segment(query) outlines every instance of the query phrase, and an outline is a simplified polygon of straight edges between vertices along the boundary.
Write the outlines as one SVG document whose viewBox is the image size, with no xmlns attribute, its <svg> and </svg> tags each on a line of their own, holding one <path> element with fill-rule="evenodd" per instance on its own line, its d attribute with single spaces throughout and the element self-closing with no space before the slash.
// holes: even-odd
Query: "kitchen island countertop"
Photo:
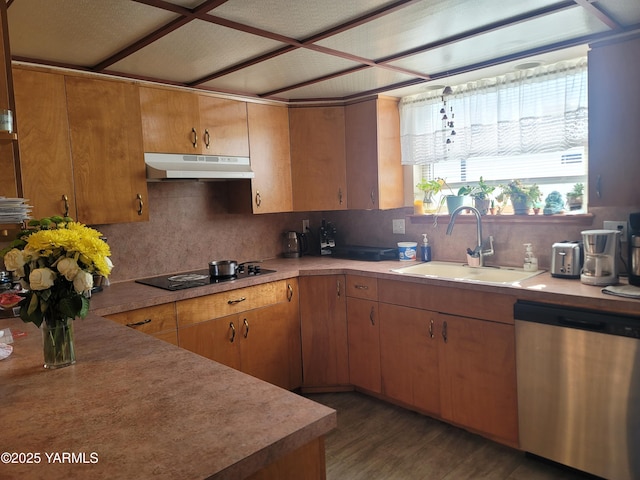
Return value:
<svg viewBox="0 0 640 480">
<path fill-rule="evenodd" d="M 26 324 L 19 319 L 0 320 L 0 327 L 27 334 L 15 337 L 13 354 L 0 362 L 0 409 L 2 421 L 0 452 L 15 453 L 16 463 L 7 462 L 3 453 L 0 475 L 3 479 L 129 478 L 144 479 L 243 479 L 283 456 L 323 436 L 336 426 L 336 411 L 305 398 L 144 334 L 91 314 L 87 318 L 75 321 L 77 364 L 57 370 L 45 370 L 42 365 L 41 333 L 32 323 Z"/>
</svg>

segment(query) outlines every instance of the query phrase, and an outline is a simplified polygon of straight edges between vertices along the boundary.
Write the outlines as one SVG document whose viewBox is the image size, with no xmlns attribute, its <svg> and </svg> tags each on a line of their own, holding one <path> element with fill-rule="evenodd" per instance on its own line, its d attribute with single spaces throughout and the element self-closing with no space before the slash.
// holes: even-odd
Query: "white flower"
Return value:
<svg viewBox="0 0 640 480">
<path fill-rule="evenodd" d="M 86 271 L 80 270 L 73 280 L 73 283 L 75 291 L 80 294 L 91 290 L 93 286 L 93 276 Z"/>
<path fill-rule="evenodd" d="M 45 290 L 53 286 L 56 275 L 54 271 L 48 268 L 39 268 L 32 271 L 29 276 L 29 282 L 31 290 Z"/>
<path fill-rule="evenodd" d="M 24 266 L 26 262 L 26 259 L 23 251 L 15 248 L 6 253 L 4 257 L 4 262 L 5 266 L 8 271 L 16 271 Z"/>
<path fill-rule="evenodd" d="M 57 264 L 57 268 L 60 273 L 65 276 L 66 280 L 73 281 L 76 276 L 81 270 L 76 261 L 76 260 L 66 257 L 60 260 Z"/>
</svg>

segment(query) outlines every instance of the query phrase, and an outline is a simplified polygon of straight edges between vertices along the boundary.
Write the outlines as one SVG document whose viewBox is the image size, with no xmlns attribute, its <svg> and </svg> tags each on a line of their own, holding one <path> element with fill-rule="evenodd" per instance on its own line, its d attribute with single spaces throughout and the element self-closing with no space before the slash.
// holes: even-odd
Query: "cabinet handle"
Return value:
<svg viewBox="0 0 640 480">
<path fill-rule="evenodd" d="M 261 205 L 261 196 L 259 191 L 256 192 L 255 200 L 256 206 L 260 207 Z"/>
<path fill-rule="evenodd" d="M 69 213 L 69 204 L 68 197 L 66 194 L 62 194 L 62 199 L 64 203 L 64 212 L 63 216 L 67 217 Z"/>
<path fill-rule="evenodd" d="M 338 193 L 339 204 L 342 205 L 343 203 L 343 197 L 342 190 L 343 189 L 339 188 Z"/>
<path fill-rule="evenodd" d="M 197 132 L 195 128 L 192 128 L 192 144 L 194 148 L 197 148 L 197 142 L 198 138 L 197 136 Z"/>
<path fill-rule="evenodd" d="M 341 295 L 341 283 L 338 279 L 337 284 L 337 297 L 340 297 Z"/>
<path fill-rule="evenodd" d="M 150 318 L 145 319 L 145 320 L 133 323 L 127 323 L 126 326 L 132 328 L 150 323 L 153 320 Z"/>
<path fill-rule="evenodd" d="M 356 284 L 354 287 L 354 288 L 362 290 L 368 290 L 369 287 L 366 285 Z"/>
<path fill-rule="evenodd" d="M 210 135 L 207 128 L 206 130 L 205 128 L 204 135 L 204 140 L 206 149 L 209 149 L 210 147 Z"/>
<path fill-rule="evenodd" d="M 291 284 L 287 284 L 287 298 L 288 302 L 291 302 L 294 293 Z"/>
<path fill-rule="evenodd" d="M 233 322 L 230 322 L 229 326 L 231 330 L 230 344 L 231 343 L 233 343 L 235 338 L 236 332 Z"/>
<path fill-rule="evenodd" d="M 143 211 L 143 207 L 144 205 L 143 201 L 142 196 L 139 192 L 136 197 L 138 201 L 138 209 L 137 211 L 138 215 L 142 215 Z"/>
<path fill-rule="evenodd" d="M 371 308 L 370 315 L 369 317 L 372 325 L 375 326 L 375 309 L 373 306 Z"/>
<path fill-rule="evenodd" d="M 598 198 L 602 198 L 601 191 L 601 175 L 598 175 L 596 181 L 596 194 Z"/>
<path fill-rule="evenodd" d="M 245 327 L 244 338 L 246 339 L 248 337 L 249 329 L 249 325 L 247 319 L 245 318 L 243 322 Z"/>
<path fill-rule="evenodd" d="M 372 204 L 375 205 L 375 198 L 374 191 L 372 188 L 370 196 Z"/>
<path fill-rule="evenodd" d="M 433 319 L 430 320 L 429 331 L 429 335 L 431 339 L 433 339 L 435 335 L 434 334 L 434 323 Z"/>
<path fill-rule="evenodd" d="M 244 297 L 239 297 L 241 298 L 230 300 L 228 300 L 227 304 L 231 305 L 240 303 L 246 300 L 246 298 Z"/>
<path fill-rule="evenodd" d="M 447 334 L 447 322 L 445 321 L 443 322 L 442 331 L 442 336 L 444 340 L 444 341 L 446 344 L 448 339 Z"/>
</svg>

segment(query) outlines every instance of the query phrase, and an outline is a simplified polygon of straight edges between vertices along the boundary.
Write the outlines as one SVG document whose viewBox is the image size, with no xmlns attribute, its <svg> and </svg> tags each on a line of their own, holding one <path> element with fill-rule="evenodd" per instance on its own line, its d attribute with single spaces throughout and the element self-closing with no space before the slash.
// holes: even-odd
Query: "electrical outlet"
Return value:
<svg viewBox="0 0 640 480">
<path fill-rule="evenodd" d="M 303 220 L 302 221 L 302 233 L 307 233 L 305 232 L 310 231 L 309 226 L 309 220 L 307 219 Z"/>
<path fill-rule="evenodd" d="M 394 219 L 392 220 L 393 232 L 395 234 L 405 234 L 405 220 L 403 219 Z"/>
<path fill-rule="evenodd" d="M 620 231 L 620 238 L 621 242 L 627 242 L 628 228 L 628 221 L 603 221 L 603 228 L 606 230 L 616 230 Z"/>
</svg>

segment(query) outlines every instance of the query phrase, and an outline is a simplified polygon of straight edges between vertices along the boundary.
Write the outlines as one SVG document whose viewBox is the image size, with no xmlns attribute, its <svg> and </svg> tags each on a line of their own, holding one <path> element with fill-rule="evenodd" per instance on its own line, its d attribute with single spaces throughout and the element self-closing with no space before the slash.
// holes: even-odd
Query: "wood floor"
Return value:
<svg viewBox="0 0 640 480">
<path fill-rule="evenodd" d="M 338 428 L 329 434 L 326 439 L 327 480 L 454 480 L 480 479 L 513 480 L 578 480 L 591 479 L 595 477 L 553 465 L 447 424 L 356 392 L 305 394 L 308 398 L 335 409 L 338 413 Z"/>
</svg>

